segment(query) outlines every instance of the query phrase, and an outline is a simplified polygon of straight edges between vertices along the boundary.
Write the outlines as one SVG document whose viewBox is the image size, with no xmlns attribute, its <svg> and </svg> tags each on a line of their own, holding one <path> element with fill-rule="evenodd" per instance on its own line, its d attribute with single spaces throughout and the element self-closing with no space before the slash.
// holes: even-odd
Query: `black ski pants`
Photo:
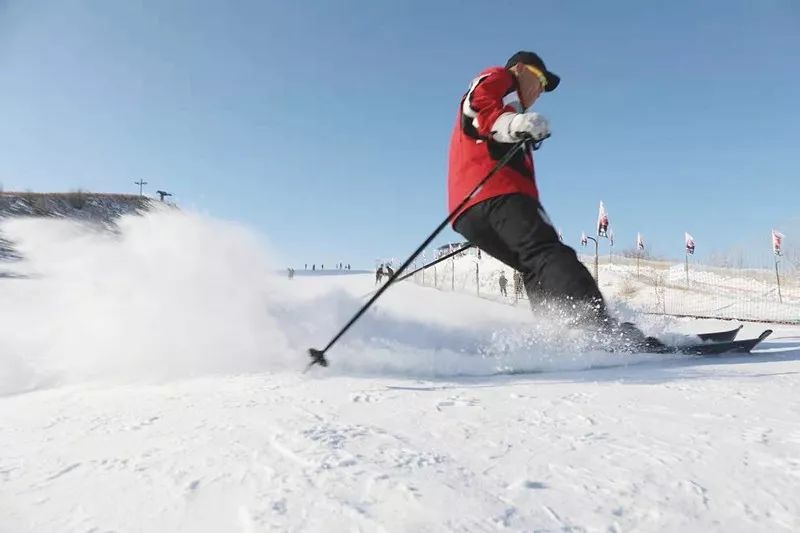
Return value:
<svg viewBox="0 0 800 533">
<path fill-rule="evenodd" d="M 593 277 L 578 259 L 574 250 L 561 242 L 547 215 L 536 198 L 520 194 L 510 194 L 491 198 L 472 206 L 457 219 L 454 225 L 455 230 L 476 246 L 522 274 L 525 288 L 533 305 L 539 301 L 550 304 L 567 303 L 584 303 L 591 317 L 606 320 L 606 310 L 602 295 Z"/>
</svg>

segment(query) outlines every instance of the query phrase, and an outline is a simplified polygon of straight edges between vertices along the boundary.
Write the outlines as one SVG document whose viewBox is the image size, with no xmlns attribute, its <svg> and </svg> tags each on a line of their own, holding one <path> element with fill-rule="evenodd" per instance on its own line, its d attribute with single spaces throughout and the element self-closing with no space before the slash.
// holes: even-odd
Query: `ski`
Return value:
<svg viewBox="0 0 800 533">
<path fill-rule="evenodd" d="M 705 356 L 712 356 L 739 353 L 750 353 L 754 348 L 768 337 L 774 331 L 767 329 L 757 337 L 748 339 L 736 340 L 720 342 L 708 342 L 690 345 L 680 346 L 666 346 L 657 350 L 656 353 L 680 353 L 688 355 Z"/>
<path fill-rule="evenodd" d="M 739 332 L 744 327 L 740 324 L 739 327 L 731 330 L 718 332 L 702 333 L 696 335 L 704 342 L 729 342 L 734 340 Z"/>
<path fill-rule="evenodd" d="M 709 332 L 694 334 L 694 336 L 699 337 L 702 342 L 726 342 L 733 341 L 744 326 L 740 325 L 736 328 L 731 330 L 713 332 Z M 635 324 L 631 322 L 624 322 L 620 325 L 624 327 L 626 326 L 636 328 Z"/>
</svg>

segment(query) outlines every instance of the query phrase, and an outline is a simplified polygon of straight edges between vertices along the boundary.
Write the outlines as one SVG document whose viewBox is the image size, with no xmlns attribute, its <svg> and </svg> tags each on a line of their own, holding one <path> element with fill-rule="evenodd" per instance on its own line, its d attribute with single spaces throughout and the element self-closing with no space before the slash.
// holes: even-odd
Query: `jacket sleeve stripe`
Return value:
<svg viewBox="0 0 800 533">
<path fill-rule="evenodd" d="M 472 96 L 474 91 L 477 87 L 488 75 L 483 75 L 476 78 L 471 82 L 469 89 L 463 101 L 462 109 L 462 113 L 473 120 L 473 126 L 478 129 L 477 117 L 478 115 L 478 110 L 472 107 Z"/>
</svg>

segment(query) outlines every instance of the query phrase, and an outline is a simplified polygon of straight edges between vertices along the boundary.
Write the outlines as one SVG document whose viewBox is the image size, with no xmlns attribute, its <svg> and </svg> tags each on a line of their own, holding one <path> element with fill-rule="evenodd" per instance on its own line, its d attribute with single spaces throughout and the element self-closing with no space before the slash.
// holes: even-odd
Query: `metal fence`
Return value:
<svg viewBox="0 0 800 533">
<path fill-rule="evenodd" d="M 490 300 L 511 304 L 515 304 L 520 300 L 527 299 L 522 283 L 521 278 L 515 278 L 514 271 L 500 262 L 475 248 L 471 248 L 456 256 L 414 274 L 409 280 L 417 284 L 445 291 L 452 291 L 470 294 Z M 506 289 L 504 295 L 502 290 L 500 280 L 502 274 L 506 279 Z M 412 265 L 413 271 L 422 264 Z"/>
<path fill-rule="evenodd" d="M 623 301 L 628 305 L 643 312 L 667 315 L 793 323 L 800 323 L 800 269 L 787 259 L 781 258 L 769 268 L 772 256 L 766 254 L 759 259 L 764 266 L 760 268 L 719 267 L 695 261 L 690 257 L 688 261 L 659 261 L 607 255 L 600 258 L 598 282 L 605 296 L 611 300 Z M 411 279 L 415 283 L 441 290 L 468 293 L 484 298 L 513 305 L 526 298 L 524 290 L 517 291 L 513 270 L 484 253 L 480 258 L 474 249 L 415 274 Z M 594 257 L 580 257 L 592 273 Z M 506 294 L 501 294 L 500 279 L 501 272 L 507 280 Z"/>
<path fill-rule="evenodd" d="M 800 323 L 800 272 L 791 262 L 783 260 L 773 263 L 772 267 L 752 268 L 721 267 L 694 261 L 690 256 L 688 261 L 655 261 L 615 256 L 602 258 L 599 276 L 599 285 L 613 297 L 627 302 L 633 307 L 646 312 L 669 315 L 776 322 Z M 769 262 L 769 256 L 764 256 L 762 264 Z"/>
</svg>

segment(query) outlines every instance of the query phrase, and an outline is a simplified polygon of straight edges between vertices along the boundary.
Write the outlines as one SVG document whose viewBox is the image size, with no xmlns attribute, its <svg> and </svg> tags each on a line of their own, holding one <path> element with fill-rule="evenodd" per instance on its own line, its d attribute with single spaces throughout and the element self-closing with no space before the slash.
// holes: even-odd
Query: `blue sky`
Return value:
<svg viewBox="0 0 800 533">
<path fill-rule="evenodd" d="M 577 246 L 581 230 L 593 231 L 599 200 L 605 201 L 619 247 L 632 247 L 638 230 L 656 254 L 681 256 L 684 230 L 695 235 L 698 255 L 748 245 L 769 251 L 769 231 L 774 225 L 785 232 L 787 245 L 799 238 L 800 160 L 800 4 L 795 1 L 620 2 L 314 1 L 205 2 L 197 1 L 88 2 L 68 1 L 0 1 L 0 179 L 6 190 L 60 191 L 81 188 L 97 191 L 135 192 L 134 180 L 144 177 L 152 194 L 158 187 L 174 192 L 179 204 L 257 227 L 291 264 L 348 262 L 367 268 L 379 256 L 405 256 L 446 216 L 447 149 L 459 99 L 476 73 L 521 49 L 536 50 L 563 80 L 558 90 L 543 97 L 534 108 L 548 117 L 554 134 L 536 155 L 542 201 L 569 244 Z"/>
</svg>

